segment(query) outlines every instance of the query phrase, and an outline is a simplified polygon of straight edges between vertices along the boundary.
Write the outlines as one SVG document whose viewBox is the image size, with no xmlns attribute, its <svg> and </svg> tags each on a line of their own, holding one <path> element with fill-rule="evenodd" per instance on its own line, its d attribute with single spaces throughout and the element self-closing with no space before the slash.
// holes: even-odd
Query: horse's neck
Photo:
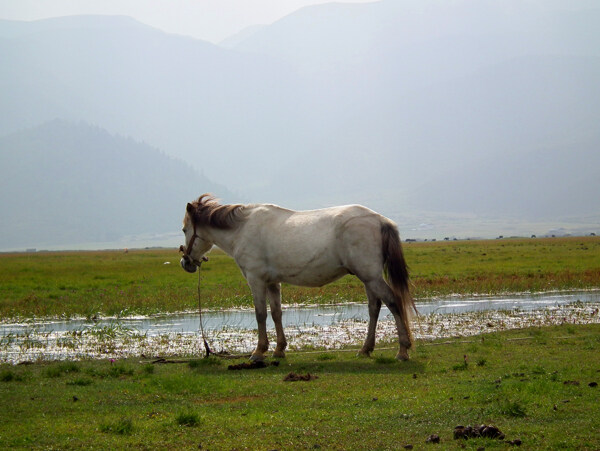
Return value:
<svg viewBox="0 0 600 451">
<path fill-rule="evenodd" d="M 234 228 L 232 229 L 211 229 L 210 233 L 213 243 L 226 253 L 232 257 L 234 251 L 235 235 L 237 234 L 237 230 Z"/>
</svg>

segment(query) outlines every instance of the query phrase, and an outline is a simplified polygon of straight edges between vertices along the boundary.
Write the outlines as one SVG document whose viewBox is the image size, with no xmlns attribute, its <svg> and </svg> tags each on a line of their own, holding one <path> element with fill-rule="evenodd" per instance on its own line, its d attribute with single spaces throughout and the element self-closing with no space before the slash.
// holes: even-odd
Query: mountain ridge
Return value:
<svg viewBox="0 0 600 451">
<path fill-rule="evenodd" d="M 225 187 L 212 182 L 183 162 L 167 156 L 157 149 L 129 138 L 111 134 L 102 128 L 83 123 L 72 123 L 60 120 L 54 120 L 38 126 L 0 138 L 0 204 L 3 214 L 1 223 L 0 249 L 15 247 L 33 247 L 117 241 L 125 236 L 178 232 L 186 203 L 204 192 L 217 192 L 223 196 L 232 196 Z"/>
</svg>

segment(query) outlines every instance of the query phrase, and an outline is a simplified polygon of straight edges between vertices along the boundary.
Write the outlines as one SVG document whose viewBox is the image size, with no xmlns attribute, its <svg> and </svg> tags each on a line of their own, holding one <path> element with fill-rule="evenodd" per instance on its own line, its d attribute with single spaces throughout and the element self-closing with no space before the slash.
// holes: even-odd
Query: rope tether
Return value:
<svg viewBox="0 0 600 451">
<path fill-rule="evenodd" d="M 200 266 L 198 266 L 198 285 L 197 290 L 198 296 L 199 318 L 200 328 L 203 341 L 206 352 L 205 358 L 208 358 L 211 353 L 210 348 L 206 339 L 203 327 L 202 313 L 201 302 L 201 275 Z"/>
</svg>

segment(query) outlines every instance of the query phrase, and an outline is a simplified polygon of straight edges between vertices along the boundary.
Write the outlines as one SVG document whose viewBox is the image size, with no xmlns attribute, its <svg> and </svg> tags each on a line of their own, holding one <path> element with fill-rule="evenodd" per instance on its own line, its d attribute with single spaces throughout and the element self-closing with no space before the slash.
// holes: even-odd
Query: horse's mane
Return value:
<svg viewBox="0 0 600 451">
<path fill-rule="evenodd" d="M 194 224 L 200 226 L 208 226 L 220 229 L 230 229 L 237 225 L 241 224 L 245 220 L 244 209 L 244 205 L 221 205 L 213 195 L 207 193 L 202 195 L 196 200 L 188 204 L 188 212 Z"/>
</svg>

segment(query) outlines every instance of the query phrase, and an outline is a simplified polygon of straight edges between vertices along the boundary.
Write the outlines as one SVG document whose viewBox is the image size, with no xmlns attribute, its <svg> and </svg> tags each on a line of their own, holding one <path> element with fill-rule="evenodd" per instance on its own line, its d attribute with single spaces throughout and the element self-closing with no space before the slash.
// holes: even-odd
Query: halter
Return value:
<svg viewBox="0 0 600 451">
<path fill-rule="evenodd" d="M 208 258 L 205 256 L 202 257 L 202 261 L 199 261 L 193 258 L 190 254 L 194 243 L 196 238 L 200 238 L 196 231 L 196 226 L 194 223 L 194 233 L 191 238 L 189 242 L 185 247 L 181 245 L 178 251 L 183 252 L 183 258 L 189 260 L 193 264 L 199 267 L 203 261 L 208 261 Z"/>
</svg>

